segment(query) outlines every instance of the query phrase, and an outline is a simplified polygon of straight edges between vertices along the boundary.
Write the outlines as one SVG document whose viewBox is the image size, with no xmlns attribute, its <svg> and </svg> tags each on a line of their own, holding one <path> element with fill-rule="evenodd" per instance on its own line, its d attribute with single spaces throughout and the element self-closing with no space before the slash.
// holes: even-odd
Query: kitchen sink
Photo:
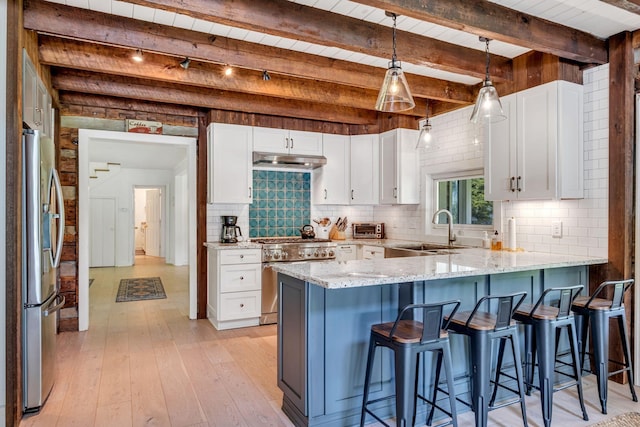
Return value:
<svg viewBox="0 0 640 427">
<path fill-rule="evenodd" d="M 455 254 L 458 253 L 455 249 L 462 249 L 466 246 L 449 245 L 430 243 L 416 243 L 414 244 L 410 244 L 398 246 L 391 248 L 389 247 L 385 248 L 385 258 L 407 257 L 420 256 L 445 255 Z"/>
<path fill-rule="evenodd" d="M 398 246 L 395 248 L 412 250 L 419 251 L 423 251 L 444 250 L 457 249 L 464 248 L 464 246 L 451 245 L 447 245 L 434 243 L 418 243 L 414 244 L 411 244 Z"/>
</svg>

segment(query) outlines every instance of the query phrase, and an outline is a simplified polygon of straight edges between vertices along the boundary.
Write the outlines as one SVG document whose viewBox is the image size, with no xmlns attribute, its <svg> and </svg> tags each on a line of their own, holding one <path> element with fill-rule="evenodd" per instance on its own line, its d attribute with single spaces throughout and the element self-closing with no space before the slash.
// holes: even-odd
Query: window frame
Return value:
<svg viewBox="0 0 640 427">
<path fill-rule="evenodd" d="M 432 186 L 431 191 L 432 195 L 431 200 L 433 209 L 431 215 L 427 215 L 427 221 L 430 222 L 432 229 L 445 229 L 449 226 L 446 224 L 435 224 L 431 223 L 432 215 L 435 212 L 440 208 L 438 204 L 439 202 L 438 188 L 441 181 L 446 181 L 477 178 L 483 178 L 485 177 L 483 169 L 473 169 L 469 170 L 446 172 L 431 175 Z M 493 232 L 496 219 L 496 210 L 500 208 L 497 203 L 493 201 L 492 214 L 492 224 L 454 224 L 455 228 L 459 230 L 484 231 Z"/>
</svg>

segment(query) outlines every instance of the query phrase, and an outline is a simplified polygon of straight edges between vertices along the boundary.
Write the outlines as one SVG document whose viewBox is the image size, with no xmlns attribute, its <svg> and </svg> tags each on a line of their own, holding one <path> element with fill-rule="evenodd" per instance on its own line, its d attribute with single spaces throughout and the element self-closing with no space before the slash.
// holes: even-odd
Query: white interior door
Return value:
<svg viewBox="0 0 640 427">
<path fill-rule="evenodd" d="M 115 199 L 109 198 L 102 199 L 96 198 L 90 198 L 90 267 L 100 267 L 115 266 L 115 216 L 116 208 Z"/>
<path fill-rule="evenodd" d="M 161 189 L 149 189 L 146 193 L 146 201 L 145 210 L 147 223 L 145 249 L 146 255 L 160 257 L 161 249 Z"/>
</svg>

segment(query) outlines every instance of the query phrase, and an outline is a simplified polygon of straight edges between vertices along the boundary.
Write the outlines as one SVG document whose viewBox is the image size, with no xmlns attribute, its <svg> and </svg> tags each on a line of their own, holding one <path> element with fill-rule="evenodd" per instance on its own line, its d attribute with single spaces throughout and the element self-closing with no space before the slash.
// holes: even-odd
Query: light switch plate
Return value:
<svg viewBox="0 0 640 427">
<path fill-rule="evenodd" d="M 553 221 L 552 224 L 552 237 L 554 237 L 558 238 L 562 237 L 562 221 Z"/>
</svg>

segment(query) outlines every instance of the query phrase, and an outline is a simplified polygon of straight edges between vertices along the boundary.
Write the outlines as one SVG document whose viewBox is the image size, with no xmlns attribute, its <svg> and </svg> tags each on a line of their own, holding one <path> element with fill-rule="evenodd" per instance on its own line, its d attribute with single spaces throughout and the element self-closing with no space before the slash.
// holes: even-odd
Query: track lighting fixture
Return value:
<svg viewBox="0 0 640 427">
<path fill-rule="evenodd" d="M 227 65 L 228 66 L 225 66 L 224 72 L 225 76 L 230 76 L 233 72 L 233 71 L 232 67 Z"/>
<path fill-rule="evenodd" d="M 489 48 L 490 39 L 480 36 L 479 40 L 486 43 L 486 70 L 485 79 L 482 87 L 479 92 L 473 112 L 470 119 L 473 123 L 484 122 L 496 122 L 507 119 L 502 109 L 501 103 L 497 92 L 490 79 L 489 72 L 490 59 Z"/>
<path fill-rule="evenodd" d="M 416 106 L 410 91 L 404 74 L 401 67 L 401 62 L 397 60 L 396 53 L 396 21 L 397 15 L 386 11 L 386 15 L 393 17 L 393 54 L 376 102 L 375 109 L 379 111 L 392 112 L 397 112 L 411 109 Z"/>
<path fill-rule="evenodd" d="M 141 49 L 136 49 L 135 53 L 132 55 L 132 59 L 136 62 L 142 62 L 143 60 L 143 51 L 142 53 Z"/>
<path fill-rule="evenodd" d="M 271 78 L 267 70 L 264 70 L 262 74 L 262 79 L 265 81 L 269 81 Z"/>
<path fill-rule="evenodd" d="M 184 60 L 180 62 L 180 66 L 184 69 L 188 69 L 191 61 L 189 57 L 185 57 L 185 59 Z"/>
</svg>

